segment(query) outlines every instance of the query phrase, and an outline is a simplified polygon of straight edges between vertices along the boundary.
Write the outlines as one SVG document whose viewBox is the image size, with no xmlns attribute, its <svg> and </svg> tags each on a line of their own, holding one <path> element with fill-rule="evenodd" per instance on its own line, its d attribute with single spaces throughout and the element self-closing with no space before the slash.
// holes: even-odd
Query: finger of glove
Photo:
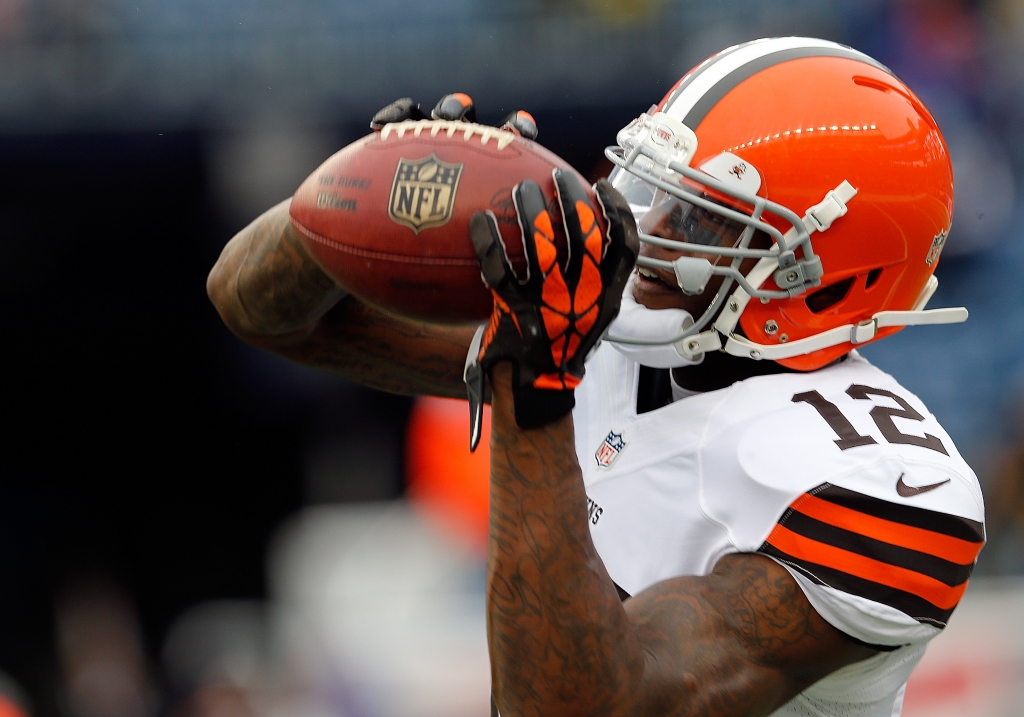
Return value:
<svg viewBox="0 0 1024 717">
<path fill-rule="evenodd" d="M 605 178 L 593 186 L 608 227 L 608 247 L 606 251 L 606 261 L 602 261 L 602 274 L 610 284 L 614 276 L 622 272 L 622 264 L 627 265 L 626 274 L 631 271 L 638 255 L 640 242 L 635 220 L 627 201 Z"/>
<path fill-rule="evenodd" d="M 618 314 L 622 291 L 635 264 L 639 251 L 639 238 L 635 221 L 627 201 L 607 180 L 600 180 L 594 187 L 596 196 L 607 221 L 609 240 L 604 259 L 601 265 L 601 272 L 606 291 L 605 299 L 602 303 L 601 314 L 597 322 L 602 331 Z"/>
<path fill-rule="evenodd" d="M 431 112 L 431 118 L 438 120 L 476 122 L 476 109 L 471 97 L 464 93 L 457 92 L 443 96 Z"/>
<path fill-rule="evenodd" d="M 487 286 L 501 294 L 509 282 L 515 280 L 515 275 L 507 258 L 494 215 L 489 211 L 476 211 L 470 219 L 470 236 L 481 270 L 482 279 Z"/>
<path fill-rule="evenodd" d="M 406 97 L 395 101 L 378 111 L 371 120 L 370 127 L 375 131 L 382 129 L 386 124 L 410 120 L 417 120 L 426 119 L 426 115 L 420 110 L 420 105 L 410 98 Z"/>
<path fill-rule="evenodd" d="M 572 171 L 556 169 L 554 176 L 566 234 L 568 239 L 569 257 L 565 273 L 567 281 L 575 284 L 579 281 L 586 256 L 590 257 L 594 266 L 599 266 L 604 252 L 604 239 L 597 221 L 597 214 L 583 186 Z"/>
<path fill-rule="evenodd" d="M 500 129 L 507 129 L 523 137 L 531 140 L 535 140 L 538 134 L 538 129 L 535 118 L 528 112 L 524 110 L 518 110 L 512 112 L 504 118 L 499 126 Z"/>
<path fill-rule="evenodd" d="M 635 263 L 639 248 L 639 241 L 634 220 L 626 199 L 605 180 L 601 180 L 593 187 L 608 227 L 608 237 L 607 248 L 600 264 L 603 292 L 597 309 L 598 313 L 589 332 L 583 338 L 580 348 L 567 363 L 567 371 L 582 376 L 584 362 L 619 311 L 622 292 Z"/>
<path fill-rule="evenodd" d="M 513 188 L 513 198 L 522 234 L 522 239 L 527 259 L 528 274 L 526 283 L 536 287 L 542 286 L 543 280 L 557 265 L 557 248 L 555 242 L 554 229 L 542 190 L 537 183 L 531 180 L 525 180 Z"/>
</svg>

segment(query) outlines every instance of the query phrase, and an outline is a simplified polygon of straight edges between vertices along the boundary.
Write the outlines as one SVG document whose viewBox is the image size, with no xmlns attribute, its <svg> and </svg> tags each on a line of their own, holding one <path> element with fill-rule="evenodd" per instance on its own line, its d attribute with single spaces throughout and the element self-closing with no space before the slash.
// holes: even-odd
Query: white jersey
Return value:
<svg viewBox="0 0 1024 717">
<path fill-rule="evenodd" d="M 854 352 L 848 360 L 814 372 L 756 376 L 720 390 L 690 395 L 649 413 L 636 413 L 640 366 L 606 343 L 589 360 L 585 378 L 576 391 L 576 446 L 588 495 L 592 538 L 612 578 L 624 590 L 633 595 L 666 578 L 707 575 L 724 555 L 740 552 L 765 554 L 786 566 L 822 618 L 856 640 L 885 649 L 872 658 L 850 665 L 819 681 L 775 712 L 776 716 L 892 717 L 900 712 L 904 687 L 928 640 L 941 630 L 960 598 L 984 540 L 982 496 L 976 477 L 935 419 L 915 396 Z"/>
</svg>

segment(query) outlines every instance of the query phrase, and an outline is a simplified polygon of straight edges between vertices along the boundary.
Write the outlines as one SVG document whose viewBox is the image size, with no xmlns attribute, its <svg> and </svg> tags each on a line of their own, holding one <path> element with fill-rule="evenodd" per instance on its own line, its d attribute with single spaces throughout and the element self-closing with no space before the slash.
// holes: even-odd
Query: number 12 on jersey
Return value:
<svg viewBox="0 0 1024 717">
<path fill-rule="evenodd" d="M 915 445 L 949 455 L 939 438 L 925 432 L 924 437 L 902 433 L 893 422 L 894 417 L 917 421 L 925 421 L 924 417 L 918 412 L 903 398 L 889 391 L 853 383 L 845 392 L 852 398 L 859 400 L 869 400 L 871 395 L 889 398 L 896 402 L 902 408 L 897 408 L 875 405 L 869 413 L 885 440 L 890 443 Z M 794 403 L 804 402 L 812 406 L 839 437 L 834 443 L 842 450 L 878 443 L 873 437 L 859 434 L 857 430 L 836 405 L 826 399 L 816 390 L 796 394 L 791 398 Z"/>
</svg>

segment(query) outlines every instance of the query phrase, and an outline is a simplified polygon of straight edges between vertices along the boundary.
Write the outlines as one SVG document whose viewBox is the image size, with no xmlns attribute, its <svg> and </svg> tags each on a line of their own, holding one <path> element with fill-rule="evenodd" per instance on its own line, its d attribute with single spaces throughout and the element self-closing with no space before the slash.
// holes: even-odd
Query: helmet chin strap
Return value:
<svg viewBox="0 0 1024 717">
<path fill-rule="evenodd" d="M 778 345 L 758 344 L 735 334 L 729 336 L 723 350 L 731 355 L 748 357 L 757 360 L 763 359 L 774 360 L 794 357 L 849 342 L 855 346 L 873 340 L 879 328 L 958 323 L 968 320 L 968 311 L 964 306 L 929 310 L 884 311 L 874 314 L 871 319 L 834 328 L 806 338 Z M 937 279 L 930 277 L 937 284 Z"/>
<path fill-rule="evenodd" d="M 730 297 L 711 330 L 700 333 L 678 342 L 677 349 L 683 357 L 714 350 L 723 350 L 731 355 L 759 360 L 775 360 L 795 357 L 845 343 L 862 344 L 874 338 L 878 329 L 899 326 L 956 323 L 966 321 L 968 315 L 967 308 L 959 307 L 925 310 L 925 305 L 937 288 L 938 279 L 931 275 L 913 308 L 908 311 L 881 311 L 865 321 L 833 328 L 806 338 L 779 344 L 758 344 L 734 332 L 736 326 L 751 297 L 742 287 L 737 287 Z M 761 259 L 748 276 L 748 283 L 756 289 L 767 279 L 778 266 L 776 259 Z"/>
</svg>

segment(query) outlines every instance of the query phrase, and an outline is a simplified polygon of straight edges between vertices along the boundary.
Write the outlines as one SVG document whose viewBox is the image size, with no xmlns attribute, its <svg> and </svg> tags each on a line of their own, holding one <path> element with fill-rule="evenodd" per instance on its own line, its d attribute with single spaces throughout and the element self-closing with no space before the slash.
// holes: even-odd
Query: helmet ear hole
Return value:
<svg viewBox="0 0 1024 717">
<path fill-rule="evenodd" d="M 847 295 L 856 277 L 850 277 L 826 287 L 820 289 L 812 293 L 806 297 L 805 302 L 809 310 L 813 313 L 818 314 L 823 312 L 842 301 Z"/>
<path fill-rule="evenodd" d="M 865 289 L 870 289 L 878 280 L 882 272 L 882 267 L 873 269 L 868 272 L 865 284 Z"/>
</svg>

